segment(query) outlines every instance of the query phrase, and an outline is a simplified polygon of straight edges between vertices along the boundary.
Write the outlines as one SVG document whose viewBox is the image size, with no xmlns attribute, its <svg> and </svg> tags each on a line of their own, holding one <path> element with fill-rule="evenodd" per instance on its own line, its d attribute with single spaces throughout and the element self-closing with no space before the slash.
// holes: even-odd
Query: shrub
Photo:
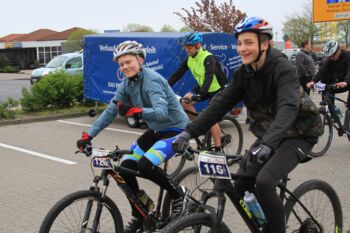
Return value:
<svg viewBox="0 0 350 233">
<path fill-rule="evenodd" d="M 6 65 L 7 66 L 5 66 L 2 68 L 0 68 L 0 73 L 18 73 L 20 70 L 18 67 Z"/>
<path fill-rule="evenodd" d="M 16 116 L 17 111 L 16 111 L 19 105 L 19 101 L 15 100 L 12 98 L 8 98 L 5 102 L 1 103 L 0 101 L 0 119 L 4 119 L 15 118 Z"/>
<path fill-rule="evenodd" d="M 38 111 L 46 109 L 62 108 L 66 108 L 82 102 L 83 96 L 83 79 L 82 75 L 71 75 L 66 73 L 62 71 L 53 73 L 46 76 L 32 86 L 30 90 L 23 88 L 22 93 L 23 96 L 20 100 L 22 107 L 23 111 Z"/>
</svg>

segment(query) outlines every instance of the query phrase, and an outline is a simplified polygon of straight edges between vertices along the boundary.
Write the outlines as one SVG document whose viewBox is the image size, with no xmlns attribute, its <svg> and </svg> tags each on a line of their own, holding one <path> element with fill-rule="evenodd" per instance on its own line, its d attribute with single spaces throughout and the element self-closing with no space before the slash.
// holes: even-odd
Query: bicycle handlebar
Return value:
<svg viewBox="0 0 350 233">
<path fill-rule="evenodd" d="M 116 149 L 108 153 L 105 157 L 109 157 L 110 158 L 114 161 L 116 161 L 120 159 L 123 155 L 128 154 L 133 154 L 133 150 L 122 150 L 117 146 L 116 145 Z M 81 151 L 77 151 L 74 153 L 82 153 L 86 155 L 88 158 L 92 153 L 92 149 L 94 148 L 90 145 L 88 145 Z"/>
<path fill-rule="evenodd" d="M 193 160 L 194 158 L 195 154 L 199 155 L 201 151 L 195 149 L 189 146 L 182 154 L 182 156 L 189 160 Z M 221 153 L 218 155 L 222 155 L 226 157 L 226 159 L 230 159 L 232 163 L 238 163 L 243 157 L 244 156 L 240 154 L 230 155 L 223 153 L 219 152 Z"/>
</svg>

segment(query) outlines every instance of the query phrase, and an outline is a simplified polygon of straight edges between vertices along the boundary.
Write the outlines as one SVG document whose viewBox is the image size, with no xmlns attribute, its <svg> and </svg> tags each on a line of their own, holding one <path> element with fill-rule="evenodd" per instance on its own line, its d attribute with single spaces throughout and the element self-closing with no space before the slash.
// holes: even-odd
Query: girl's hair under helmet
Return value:
<svg viewBox="0 0 350 233">
<path fill-rule="evenodd" d="M 335 40 L 331 40 L 327 42 L 323 49 L 323 51 L 325 55 L 325 56 L 329 57 L 333 55 L 337 50 L 339 47 L 339 43 Z"/>
<path fill-rule="evenodd" d="M 233 32 L 236 38 L 238 38 L 238 36 L 240 33 L 247 32 L 255 32 L 259 34 L 267 34 L 269 37 L 270 40 L 271 38 L 272 40 L 273 36 L 272 28 L 267 21 L 261 18 L 257 17 L 252 17 L 248 18 L 244 17 L 236 26 Z"/>
<path fill-rule="evenodd" d="M 135 41 L 131 41 L 129 40 L 121 43 L 114 49 L 113 54 L 113 60 L 116 61 L 120 56 L 128 54 L 132 54 L 140 56 L 144 58 L 146 57 L 146 51 L 143 47 L 143 45 Z"/>
<path fill-rule="evenodd" d="M 184 36 L 181 41 L 181 45 L 183 46 L 188 45 L 196 45 L 198 43 L 202 43 L 203 41 L 202 33 L 196 32 L 187 32 Z"/>
</svg>

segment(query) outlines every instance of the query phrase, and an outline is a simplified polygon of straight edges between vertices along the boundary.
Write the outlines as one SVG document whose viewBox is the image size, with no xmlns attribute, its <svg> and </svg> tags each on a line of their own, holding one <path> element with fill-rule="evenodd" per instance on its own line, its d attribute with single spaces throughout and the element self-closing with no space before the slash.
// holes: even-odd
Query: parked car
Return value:
<svg viewBox="0 0 350 233">
<path fill-rule="evenodd" d="M 296 57 L 297 53 L 301 50 L 299 49 L 283 49 L 282 51 L 295 66 L 296 61 Z"/>
<path fill-rule="evenodd" d="M 82 73 L 83 69 L 83 53 L 81 52 L 73 52 L 75 53 L 70 53 L 64 54 L 57 56 L 50 61 L 46 66 L 41 68 L 35 69 L 32 72 L 30 80 L 30 83 L 33 84 L 49 73 L 63 70 L 64 71 L 71 74 L 77 74 Z"/>
</svg>

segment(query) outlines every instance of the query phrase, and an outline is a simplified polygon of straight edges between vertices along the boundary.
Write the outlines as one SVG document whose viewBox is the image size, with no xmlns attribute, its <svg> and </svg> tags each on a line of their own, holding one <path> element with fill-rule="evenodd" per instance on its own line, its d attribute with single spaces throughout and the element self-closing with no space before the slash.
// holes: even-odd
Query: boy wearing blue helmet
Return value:
<svg viewBox="0 0 350 233">
<path fill-rule="evenodd" d="M 196 112 L 194 104 L 200 101 L 209 100 L 220 90 L 224 88 L 228 81 L 228 79 L 225 75 L 216 57 L 201 46 L 203 42 L 202 33 L 194 32 L 187 32 L 180 42 L 187 52 L 188 56 L 182 63 L 178 69 L 171 75 L 168 81 L 172 87 L 189 69 L 199 85 L 192 90 L 192 92 L 186 93 L 181 103 L 185 110 L 192 112 Z M 220 129 L 217 123 L 210 129 L 213 136 L 216 150 L 221 150 L 220 145 L 221 147 Z M 192 115 L 188 116 L 192 119 L 196 117 Z"/>
<path fill-rule="evenodd" d="M 240 192 L 242 197 L 246 191 L 253 192 L 257 198 L 265 214 L 267 223 L 263 232 L 274 233 L 285 233 L 285 215 L 283 203 L 276 191 L 277 184 L 302 161 L 306 161 L 308 152 L 317 141 L 319 135 L 323 133 L 322 122 L 317 108 L 308 96 L 301 90 L 294 68 L 283 53 L 276 49 L 270 47 L 270 41 L 273 35 L 271 26 L 263 19 L 255 17 L 243 19 L 235 28 L 234 33 L 237 39 L 237 49 L 243 63 L 232 76 L 234 76 L 226 88 L 217 94 L 208 107 L 197 119 L 186 127 L 185 131 L 179 134 L 173 145 L 174 151 L 182 151 L 187 147 L 190 138 L 202 134 L 215 123 L 236 104 L 243 100 L 251 116 L 252 121 L 251 130 L 257 139 L 243 157 L 238 173 L 246 177 L 235 181 L 235 186 Z M 300 105 L 301 102 L 309 104 Z"/>
</svg>

